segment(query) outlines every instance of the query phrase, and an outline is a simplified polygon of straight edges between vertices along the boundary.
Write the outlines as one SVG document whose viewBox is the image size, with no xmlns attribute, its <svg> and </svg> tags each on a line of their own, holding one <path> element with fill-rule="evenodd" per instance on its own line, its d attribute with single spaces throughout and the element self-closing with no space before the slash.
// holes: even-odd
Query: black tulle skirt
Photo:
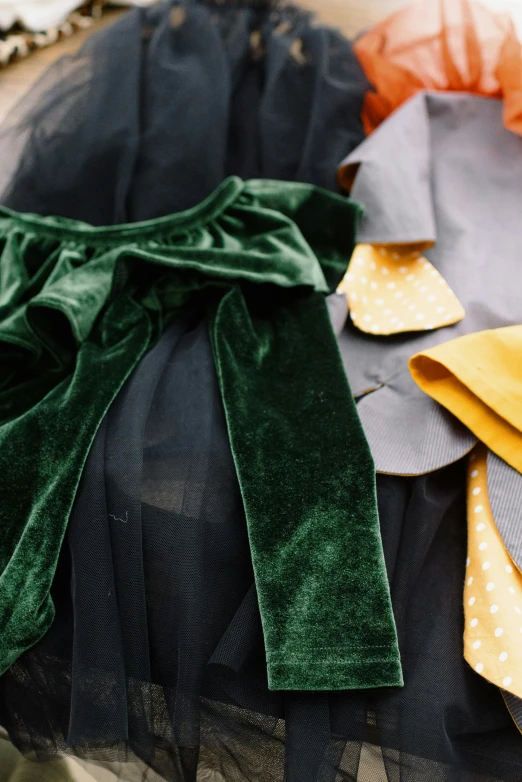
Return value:
<svg viewBox="0 0 522 782">
<path fill-rule="evenodd" d="M 309 13 L 273 2 L 202 2 L 182 0 L 133 11 L 88 41 L 77 56 L 61 58 L 29 92 L 0 129 L 0 202 L 17 210 L 71 217 L 99 225 L 145 220 L 190 208 L 208 196 L 229 173 L 246 179 L 259 177 L 303 181 L 335 190 L 337 163 L 364 139 L 360 111 L 367 82 L 349 41 L 335 31 L 316 25 Z"/>
<path fill-rule="evenodd" d="M 405 678 L 404 689 L 325 693 L 269 692 L 263 642 L 243 508 L 229 443 L 205 322 L 173 324 L 139 366 L 107 414 L 88 457 L 52 589 L 57 614 L 49 633 L 0 679 L 0 722 L 23 753 L 38 760 L 71 753 L 103 765 L 124 761 L 119 778 L 161 779 L 171 782 L 485 782 L 522 780 L 522 739 L 498 692 L 464 662 L 462 591 L 466 553 L 465 466 L 462 462 L 417 478 L 378 475 L 380 521 Z M 0 178 L 4 203 L 19 210 L 65 215 L 99 224 L 144 219 L 190 207 L 209 193 L 227 173 L 303 180 L 334 188 L 336 165 L 363 137 L 358 113 L 366 84 L 348 42 L 335 32 L 315 26 L 305 13 L 264 3 L 228 4 L 185 2 L 128 13 L 119 23 L 91 40 L 82 52 L 55 65 L 0 132 Z"/>
</svg>

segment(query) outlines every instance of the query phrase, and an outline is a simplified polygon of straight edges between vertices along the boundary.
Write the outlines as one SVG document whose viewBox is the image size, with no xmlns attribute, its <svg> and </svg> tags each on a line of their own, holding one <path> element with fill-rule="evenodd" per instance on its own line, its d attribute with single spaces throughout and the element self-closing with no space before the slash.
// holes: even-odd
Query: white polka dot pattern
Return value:
<svg viewBox="0 0 522 782">
<path fill-rule="evenodd" d="M 478 674 L 515 695 L 522 698 L 522 653 L 520 617 L 522 613 L 522 575 L 512 561 L 499 534 L 492 515 L 487 494 L 487 448 L 480 444 L 474 449 L 468 471 L 468 551 L 466 579 L 464 589 L 465 630 L 464 635 L 464 654 L 467 661 Z M 475 504 L 477 495 L 481 496 L 481 504 Z"/>
<path fill-rule="evenodd" d="M 431 330 L 456 323 L 464 317 L 464 309 L 449 286 L 439 273 L 421 253 L 409 245 L 381 246 L 362 244 L 356 247 L 346 274 L 338 289 L 346 294 L 353 323 L 363 331 L 375 334 L 386 335 L 408 331 Z M 376 294 L 368 297 L 369 292 Z"/>
</svg>

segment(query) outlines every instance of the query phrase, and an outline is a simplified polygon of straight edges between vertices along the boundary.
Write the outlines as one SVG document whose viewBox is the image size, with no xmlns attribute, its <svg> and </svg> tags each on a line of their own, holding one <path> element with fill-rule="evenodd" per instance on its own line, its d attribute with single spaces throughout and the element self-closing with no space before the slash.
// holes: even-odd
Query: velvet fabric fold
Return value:
<svg viewBox="0 0 522 782">
<path fill-rule="evenodd" d="M 271 689 L 342 689 L 402 684 L 401 671 L 377 520 L 374 467 L 342 367 L 323 297 L 339 283 L 352 250 L 358 209 L 352 202 L 308 185 L 263 181 L 244 182 L 234 177 L 226 180 L 204 203 L 184 213 L 136 224 L 101 229 L 68 219 L 19 214 L 3 208 L 0 213 L 0 354 L 3 362 L 0 389 L 0 472 L 2 487 L 0 562 L 0 670 L 5 670 L 46 632 L 54 615 L 50 587 L 82 469 L 102 418 L 136 365 L 176 317 L 209 318 L 213 348 L 235 464 L 243 496 L 263 625 Z"/>
</svg>

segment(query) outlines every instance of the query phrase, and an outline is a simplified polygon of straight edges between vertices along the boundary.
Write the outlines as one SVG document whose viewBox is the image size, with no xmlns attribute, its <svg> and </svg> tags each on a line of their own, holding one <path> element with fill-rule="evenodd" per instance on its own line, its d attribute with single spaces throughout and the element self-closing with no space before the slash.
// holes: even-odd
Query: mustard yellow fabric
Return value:
<svg viewBox="0 0 522 782">
<path fill-rule="evenodd" d="M 522 698 L 522 576 L 507 551 L 495 524 L 489 504 L 487 485 L 487 448 L 481 443 L 474 450 L 469 459 L 467 482 L 468 532 L 468 554 L 464 592 L 465 629 L 464 634 L 464 657 L 476 672 L 491 682 Z"/>
<path fill-rule="evenodd" d="M 515 469 L 522 473 L 522 325 L 474 333 L 442 344 L 411 357 L 409 364 L 413 378 L 425 392 L 449 410 L 495 453 Z"/>
<path fill-rule="evenodd" d="M 361 331 L 381 335 L 389 335 L 404 332 L 431 330 L 453 324 L 463 319 L 465 312 L 461 304 L 445 280 L 427 259 L 421 254 L 428 244 L 383 245 L 361 244 L 356 246 L 347 271 L 338 289 L 346 294 L 352 321 Z"/>
<path fill-rule="evenodd" d="M 465 629 L 464 634 L 464 657 L 477 673 L 517 697 L 522 697 L 522 576 L 506 548 L 495 523 L 488 498 L 487 469 L 488 447 L 516 470 L 522 471 L 522 325 L 471 334 L 442 344 L 410 358 L 410 368 L 413 378 L 422 389 L 456 416 L 482 441 L 470 456 L 468 472 L 468 554 L 464 592 Z"/>
</svg>

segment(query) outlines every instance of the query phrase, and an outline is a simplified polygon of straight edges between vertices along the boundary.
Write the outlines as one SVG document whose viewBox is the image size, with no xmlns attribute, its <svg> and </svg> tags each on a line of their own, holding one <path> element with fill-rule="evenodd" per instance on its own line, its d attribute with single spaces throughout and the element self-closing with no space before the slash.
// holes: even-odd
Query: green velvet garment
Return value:
<svg viewBox="0 0 522 782">
<path fill-rule="evenodd" d="M 352 202 L 308 185 L 228 178 L 206 202 L 187 212 L 142 223 L 101 229 L 62 218 L 44 218 L 0 210 L 0 487 L 0 669 L 4 670 L 45 633 L 54 616 L 49 590 L 86 455 L 105 412 L 140 359 L 178 313 L 209 316 L 213 350 L 236 468 L 244 502 L 267 655 L 269 686 L 273 689 L 330 690 L 402 684 L 401 671 L 378 525 L 374 467 L 343 370 L 324 299 L 340 280 L 352 252 L 358 209 Z"/>
</svg>

